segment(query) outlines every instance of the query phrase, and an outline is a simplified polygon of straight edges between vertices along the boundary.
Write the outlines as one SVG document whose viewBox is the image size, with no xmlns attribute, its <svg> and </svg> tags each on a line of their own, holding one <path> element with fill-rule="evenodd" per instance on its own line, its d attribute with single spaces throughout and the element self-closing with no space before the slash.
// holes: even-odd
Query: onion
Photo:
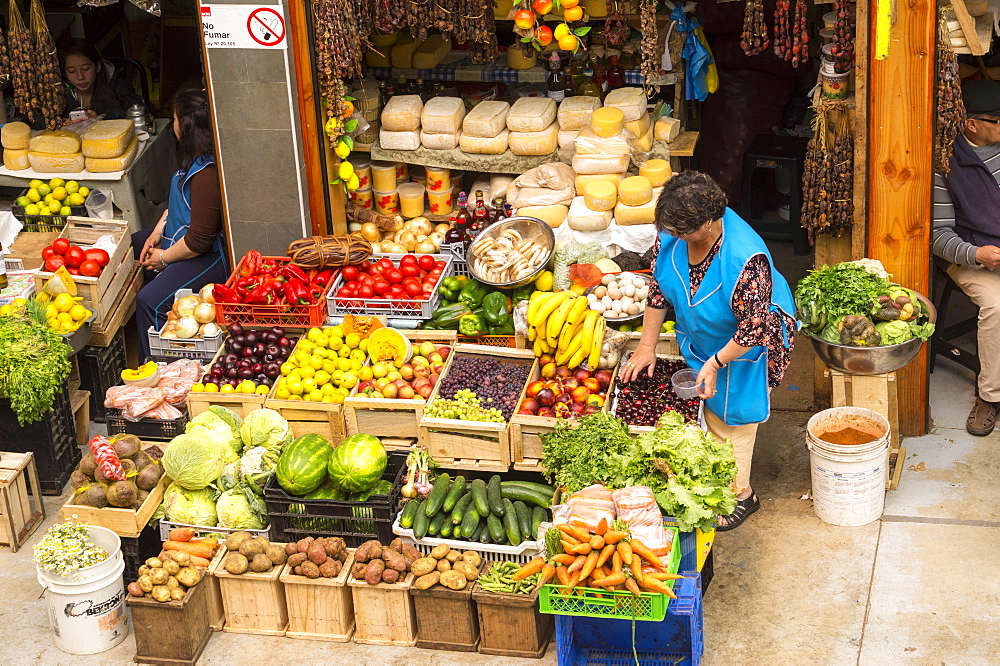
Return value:
<svg viewBox="0 0 1000 666">
<path fill-rule="evenodd" d="M 434 228 L 434 232 L 442 234 L 442 238 L 447 232 L 451 227 L 451 225 L 447 223 L 438 223 Z"/>
<path fill-rule="evenodd" d="M 199 330 L 199 334 L 203 337 L 214 337 L 218 334 L 220 330 L 218 326 L 213 322 L 203 323 Z"/>
<path fill-rule="evenodd" d="M 409 229 L 416 235 L 429 235 L 433 230 L 433 225 L 426 217 L 418 217 L 409 221 Z"/>
<path fill-rule="evenodd" d="M 209 283 L 202 287 L 198 295 L 199 298 L 202 303 L 208 303 L 215 304 L 213 289 L 214 290 L 215 283 Z"/>
<path fill-rule="evenodd" d="M 443 243 L 445 238 L 445 234 L 441 232 L 435 231 L 429 235 L 428 239 L 432 241 L 438 246 Z"/>
<path fill-rule="evenodd" d="M 348 223 L 348 228 L 349 232 L 359 232 L 363 226 L 362 223 L 354 222 Z"/>
<path fill-rule="evenodd" d="M 180 318 L 192 316 L 195 308 L 201 301 L 199 297 L 193 294 L 176 300 L 172 308 L 173 312 Z"/>
<path fill-rule="evenodd" d="M 397 234 L 396 242 L 399 244 L 404 246 L 407 252 L 412 252 L 416 243 L 416 237 L 411 231 L 402 231 Z"/>
<path fill-rule="evenodd" d="M 160 339 L 176 339 L 178 335 L 172 331 L 165 331 L 160 333 Z"/>
<path fill-rule="evenodd" d="M 375 242 L 381 240 L 381 232 L 375 224 L 370 222 L 363 224 L 360 230 L 362 237 L 370 242 Z"/>
<path fill-rule="evenodd" d="M 215 320 L 215 308 L 214 304 L 202 302 L 197 305 L 194 309 L 193 315 L 196 321 L 200 324 L 206 324 Z"/>
<path fill-rule="evenodd" d="M 371 242 L 372 250 L 373 253 L 382 253 L 383 251 L 381 248 L 381 243 L 379 242 Z"/>
<path fill-rule="evenodd" d="M 432 254 L 436 252 L 438 248 L 431 240 L 425 239 L 416 243 L 412 251 L 418 254 Z"/>
<path fill-rule="evenodd" d="M 174 322 L 178 319 L 177 315 L 172 311 L 174 310 L 171 310 L 167 312 L 167 318 L 168 322 Z"/>
<path fill-rule="evenodd" d="M 182 316 L 177 322 L 175 331 L 178 338 L 194 338 L 198 333 L 200 325 L 196 319 L 192 316 Z"/>
</svg>

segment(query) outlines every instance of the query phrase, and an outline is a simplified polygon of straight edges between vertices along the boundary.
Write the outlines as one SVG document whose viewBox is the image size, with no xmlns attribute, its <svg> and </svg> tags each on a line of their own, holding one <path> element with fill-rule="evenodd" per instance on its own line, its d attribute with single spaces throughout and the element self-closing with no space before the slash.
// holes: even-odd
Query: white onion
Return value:
<svg viewBox="0 0 1000 666">
<path fill-rule="evenodd" d="M 426 217 L 419 217 L 413 219 L 408 222 L 408 229 L 416 235 L 429 235 L 434 229 L 433 225 Z"/>
<path fill-rule="evenodd" d="M 212 304 L 203 302 L 198 304 L 194 309 L 193 314 L 194 319 L 200 324 L 206 324 L 215 320 L 215 306 Z"/>
<path fill-rule="evenodd" d="M 199 300 L 203 303 L 215 304 L 214 296 L 214 292 L 213 292 L 215 284 L 209 283 L 202 287 L 198 294 Z"/>
<path fill-rule="evenodd" d="M 173 312 L 180 318 L 192 316 L 195 308 L 201 301 L 199 297 L 193 294 L 176 300 L 172 308 Z"/>
<path fill-rule="evenodd" d="M 207 338 L 214 337 L 218 334 L 220 330 L 217 324 L 213 322 L 208 322 L 210 323 L 205 323 L 200 327 L 199 332 L 200 335 Z"/>
<path fill-rule="evenodd" d="M 175 331 L 178 338 L 193 338 L 198 334 L 200 323 L 192 316 L 182 316 L 177 322 Z"/>
<path fill-rule="evenodd" d="M 434 254 L 438 249 L 434 242 L 428 239 L 417 241 L 414 247 L 413 251 L 418 254 Z"/>
</svg>

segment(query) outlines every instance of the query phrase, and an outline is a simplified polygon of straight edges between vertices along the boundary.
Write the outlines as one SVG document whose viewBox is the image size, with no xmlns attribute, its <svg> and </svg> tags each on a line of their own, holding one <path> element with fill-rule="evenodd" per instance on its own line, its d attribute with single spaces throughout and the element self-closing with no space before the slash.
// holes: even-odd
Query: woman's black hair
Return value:
<svg viewBox="0 0 1000 666">
<path fill-rule="evenodd" d="M 88 42 L 82 39 L 70 39 L 58 51 L 60 70 L 65 79 L 66 60 L 68 56 L 75 55 L 90 60 L 97 69 L 92 91 L 90 108 L 101 115 L 111 109 L 120 107 L 120 103 L 109 84 L 106 67 L 100 54 L 96 48 Z"/>
<path fill-rule="evenodd" d="M 215 151 L 209 106 L 207 95 L 204 91 L 192 89 L 181 90 L 174 96 L 173 109 L 180 126 L 179 149 L 179 159 L 182 169 L 188 169 L 196 158 L 202 154 L 214 156 Z"/>
<path fill-rule="evenodd" d="M 726 196 L 718 184 L 707 174 L 692 170 L 686 170 L 676 175 L 665 183 L 656 205 L 656 229 L 678 236 L 683 236 L 694 232 L 708 222 L 722 218 L 728 203 Z"/>
</svg>

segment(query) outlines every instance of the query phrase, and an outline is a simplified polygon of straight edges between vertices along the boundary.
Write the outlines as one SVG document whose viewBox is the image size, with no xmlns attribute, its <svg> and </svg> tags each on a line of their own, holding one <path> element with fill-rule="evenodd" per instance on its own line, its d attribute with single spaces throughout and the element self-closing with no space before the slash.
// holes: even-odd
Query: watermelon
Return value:
<svg viewBox="0 0 1000 666">
<path fill-rule="evenodd" d="M 345 493 L 338 488 L 332 480 L 327 479 L 323 484 L 308 494 L 304 495 L 304 499 L 329 499 L 342 501 L 348 499 Z"/>
<path fill-rule="evenodd" d="M 339 488 L 348 493 L 357 493 L 373 487 L 380 479 L 385 470 L 387 462 L 387 454 L 379 439 L 371 435 L 359 433 L 348 437 L 335 448 L 330 456 L 327 468 L 330 477 Z"/>
<path fill-rule="evenodd" d="M 300 496 L 308 494 L 320 487 L 326 479 L 326 470 L 332 451 L 328 441 L 317 434 L 308 434 L 296 439 L 286 447 L 279 458 L 275 473 L 278 484 L 291 495 Z"/>
<path fill-rule="evenodd" d="M 352 494 L 349 499 L 351 501 L 362 502 L 367 500 L 373 495 L 387 495 L 391 490 L 393 484 L 389 481 L 381 478 L 373 487 L 367 490 Z"/>
</svg>

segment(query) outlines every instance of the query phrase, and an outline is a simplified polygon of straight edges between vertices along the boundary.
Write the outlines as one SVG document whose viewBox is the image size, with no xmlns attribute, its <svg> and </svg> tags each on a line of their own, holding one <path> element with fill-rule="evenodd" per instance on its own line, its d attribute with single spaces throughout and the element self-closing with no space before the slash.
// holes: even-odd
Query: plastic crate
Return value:
<svg viewBox="0 0 1000 666">
<path fill-rule="evenodd" d="M 15 453 L 33 452 L 42 493 L 46 495 L 60 495 L 81 456 L 81 451 L 76 441 L 76 424 L 65 385 L 61 392 L 56 393 L 51 410 L 38 421 L 24 426 L 20 425 L 8 399 L 0 397 L 0 450 Z"/>
<path fill-rule="evenodd" d="M 168 441 L 185 432 L 185 427 L 189 419 L 186 413 L 176 419 L 169 420 L 149 418 L 142 418 L 137 421 L 132 421 L 123 417 L 120 410 L 113 408 L 106 408 L 106 423 L 109 436 L 116 434 L 131 434 L 137 436 L 140 440 Z"/>
<path fill-rule="evenodd" d="M 175 338 L 161 338 L 162 328 L 159 332 L 152 326 L 147 331 L 150 352 L 154 355 L 171 358 L 188 358 L 200 360 L 211 360 L 221 347 L 226 336 L 225 329 L 220 326 L 219 331 L 215 336 L 185 339 Z M 187 289 L 182 289 L 175 292 L 174 302 L 183 297 L 193 295 L 194 291 Z"/>
<path fill-rule="evenodd" d="M 668 613 L 661 622 L 633 622 L 623 619 L 602 619 L 566 616 L 556 617 L 556 652 L 559 666 L 577 666 L 592 665 L 627 666 L 638 663 L 644 666 L 653 666 L 682 664 L 698 666 L 704 649 L 704 636 L 701 576 L 695 572 L 684 572 L 685 578 L 677 581 L 676 591 L 678 599 L 672 602 Z"/>
<path fill-rule="evenodd" d="M 155 528 L 147 526 L 137 537 L 120 537 L 122 553 L 125 565 L 124 580 L 126 584 L 138 580 L 138 570 L 148 558 L 158 556 L 162 546 L 159 534 Z"/>
<path fill-rule="evenodd" d="M 679 533 L 681 556 L 680 571 L 702 571 L 703 566 L 699 566 L 698 559 L 698 551 L 699 543 L 707 543 L 706 564 L 715 536 L 715 527 L 710 531 L 704 531 L 697 529 L 693 531 Z M 675 519 L 667 517 L 662 521 L 665 526 L 676 527 Z M 703 578 L 703 586 L 707 586 L 707 581 Z"/>
<path fill-rule="evenodd" d="M 270 526 L 260 530 L 231 528 L 226 528 L 218 526 L 214 527 L 188 524 L 160 519 L 158 529 L 158 536 L 163 541 L 168 540 L 169 533 L 172 529 L 179 528 L 195 528 L 200 536 L 213 535 L 227 535 L 242 531 L 245 531 L 257 536 L 261 536 L 270 540 L 271 532 Z"/>
<path fill-rule="evenodd" d="M 464 344 L 476 344 L 504 348 L 517 348 L 516 340 L 516 336 L 510 335 L 486 335 L 478 337 L 469 337 L 459 336 L 458 342 Z"/>
<path fill-rule="evenodd" d="M 453 275 L 463 275 L 468 277 L 472 277 L 468 265 L 466 258 L 466 249 L 464 245 L 460 243 L 454 243 L 450 244 L 444 244 L 440 245 L 440 252 L 443 254 L 451 254 L 453 257 L 452 268 L 453 266 Z"/>
<path fill-rule="evenodd" d="M 65 226 L 68 216 L 58 215 L 26 215 L 24 207 L 17 204 L 15 200 L 11 207 L 11 213 L 24 224 L 24 231 L 31 232 L 60 232 Z M 70 206 L 72 216 L 86 217 L 88 213 L 85 205 Z M 24 188 L 16 198 L 27 195 L 28 188 Z"/>
<path fill-rule="evenodd" d="M 403 542 L 413 544 L 422 554 L 429 554 L 436 545 L 445 544 L 456 550 L 474 550 L 483 555 L 484 559 L 492 561 L 508 561 L 524 564 L 529 562 L 539 554 L 538 544 L 533 541 L 527 541 L 517 546 L 502 546 L 491 544 L 484 544 L 470 541 L 427 537 L 420 539 L 415 538 L 412 530 L 403 528 L 399 524 L 398 515 L 392 526 L 393 533 L 400 537 Z"/>
<path fill-rule="evenodd" d="M 106 410 L 104 402 L 107 389 L 122 383 L 121 372 L 128 366 L 125 349 L 124 329 L 119 329 L 107 347 L 86 346 L 76 355 L 79 361 L 81 389 L 90 391 L 90 419 L 102 423 L 105 419 Z"/>
<path fill-rule="evenodd" d="M 434 287 L 429 299 L 425 301 L 399 300 L 380 298 L 339 298 L 334 296 L 345 283 L 343 276 L 339 274 L 327 296 L 327 304 L 328 312 L 331 317 L 339 317 L 347 314 L 377 316 L 383 315 L 392 318 L 415 319 L 429 319 L 440 304 L 442 298 L 438 291 L 442 280 L 452 275 L 452 256 L 447 254 L 433 254 L 434 259 L 445 261 L 446 265 Z M 398 267 L 400 258 L 405 255 L 374 255 L 374 259 L 385 257 L 392 259 L 394 265 Z"/>
<path fill-rule="evenodd" d="M 240 303 L 228 303 L 216 302 L 216 323 L 221 327 L 234 323 L 239 323 L 246 326 L 265 327 L 279 326 L 289 328 L 305 328 L 323 325 L 327 317 L 326 304 L 327 287 L 314 305 L 260 305 Z M 245 255 L 240 261 L 236 269 L 227 281 L 226 286 L 233 288 L 246 259 Z M 265 256 L 262 260 L 284 264 L 290 263 L 290 258 Z"/>
<path fill-rule="evenodd" d="M 608 592 L 602 589 L 581 587 L 582 594 L 567 594 L 562 591 L 565 587 L 549 583 L 540 589 L 539 600 L 540 612 L 549 614 L 607 618 L 623 618 L 657 622 L 663 619 L 671 602 L 670 596 L 660 593 L 643 592 L 638 598 L 626 590 Z M 678 573 L 681 556 L 678 530 L 673 527 L 664 527 L 674 533 L 667 573 Z M 664 583 L 671 588 L 676 587 L 677 580 L 669 580 Z"/>
<path fill-rule="evenodd" d="M 406 470 L 405 460 L 407 452 L 391 452 L 382 479 L 392 482 L 392 487 L 388 495 L 373 495 L 363 503 L 328 499 L 306 499 L 289 495 L 271 477 L 264 489 L 264 496 L 271 526 L 272 540 L 281 543 L 299 540 L 307 536 L 326 537 L 338 536 L 343 538 L 349 547 L 356 547 L 369 540 L 375 539 L 387 544 L 394 538 L 392 527 Z"/>
</svg>

